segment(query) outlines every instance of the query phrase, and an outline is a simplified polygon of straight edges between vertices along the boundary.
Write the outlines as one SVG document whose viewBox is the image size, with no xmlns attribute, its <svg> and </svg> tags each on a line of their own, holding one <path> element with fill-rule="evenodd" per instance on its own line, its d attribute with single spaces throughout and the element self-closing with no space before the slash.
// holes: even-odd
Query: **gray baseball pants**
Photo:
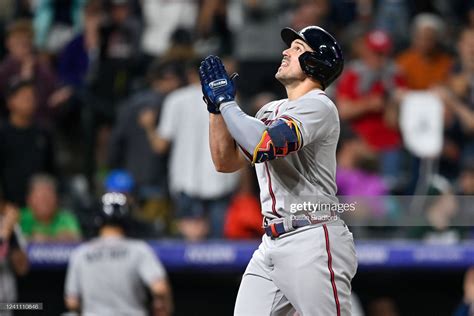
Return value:
<svg viewBox="0 0 474 316">
<path fill-rule="evenodd" d="M 279 315 L 320 316 L 351 316 L 351 281 L 357 270 L 357 261 L 352 234 L 343 222 L 339 221 L 314 227 L 308 226 L 274 239 L 264 235 L 259 248 L 255 251 L 242 279 L 238 293 L 234 312 L 234 316 L 274 316 Z"/>
</svg>

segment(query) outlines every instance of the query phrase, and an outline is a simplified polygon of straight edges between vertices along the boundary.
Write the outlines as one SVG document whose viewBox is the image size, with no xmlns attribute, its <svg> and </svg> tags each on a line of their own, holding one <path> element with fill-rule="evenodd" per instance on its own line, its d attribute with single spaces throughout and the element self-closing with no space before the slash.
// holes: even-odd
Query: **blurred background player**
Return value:
<svg viewBox="0 0 474 316">
<path fill-rule="evenodd" d="M 84 244 L 74 251 L 71 257 L 67 273 L 65 288 L 65 301 L 67 308 L 73 311 L 80 311 L 82 315 L 116 315 L 123 314 L 140 316 L 148 315 L 147 296 L 147 289 L 152 293 L 153 301 L 154 315 L 171 315 L 172 311 L 171 289 L 166 278 L 166 272 L 151 248 L 143 241 L 133 240 L 126 237 L 126 227 L 128 215 L 128 209 L 126 196 L 120 193 L 106 193 L 102 198 L 100 214 L 96 221 L 100 227 L 98 237 Z"/>
</svg>

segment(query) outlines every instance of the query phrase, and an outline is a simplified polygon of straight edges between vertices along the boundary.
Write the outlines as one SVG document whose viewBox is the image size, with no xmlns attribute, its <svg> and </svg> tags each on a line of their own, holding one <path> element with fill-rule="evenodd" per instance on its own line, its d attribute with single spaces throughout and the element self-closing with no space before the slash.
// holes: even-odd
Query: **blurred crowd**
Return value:
<svg viewBox="0 0 474 316">
<path fill-rule="evenodd" d="M 308 25 L 319 25 L 331 32 L 342 44 L 346 62 L 343 75 L 326 91 L 338 105 L 342 128 L 337 155 L 337 182 L 341 199 L 347 201 L 360 197 L 404 195 L 429 196 L 426 200 L 413 202 L 410 208 L 377 206 L 357 213 L 355 235 L 369 238 L 402 236 L 440 242 L 455 243 L 474 235 L 470 227 L 452 227 L 457 213 L 472 211 L 474 185 L 474 1 L 464 0 L 170 0 L 1 0 L 0 5 L 0 155 L 1 263 L 8 256 L 16 273 L 23 274 L 28 270 L 24 242 L 73 242 L 96 236 L 97 199 L 105 192 L 119 192 L 127 195 L 132 215 L 129 236 L 146 239 L 177 237 L 194 241 L 209 238 L 259 238 L 262 233 L 258 186 L 251 166 L 237 174 L 220 174 L 214 170 L 208 146 L 208 118 L 196 71 L 202 58 L 209 54 L 221 55 L 229 72 L 239 72 L 238 101 L 247 113 L 254 114 L 267 102 L 284 96 L 284 89 L 274 78 L 284 48 L 279 31 L 286 25 L 298 30 Z M 388 226 L 367 228 L 372 218 L 396 218 L 412 210 L 424 224 L 402 230 Z M 368 315 L 399 315 L 394 301 L 382 298 L 369 305 Z M 465 297 L 456 315 L 466 315 L 473 303 L 473 269 L 466 274 Z M 472 217 L 463 225 L 472 226 Z"/>
<path fill-rule="evenodd" d="M 210 53 L 223 57 L 228 72 L 239 71 L 238 100 L 246 112 L 254 113 L 267 102 L 284 96 L 283 88 L 274 78 L 284 48 L 279 32 L 286 25 L 298 30 L 307 25 L 320 25 L 334 34 L 342 44 L 346 61 L 343 75 L 327 91 L 338 106 L 342 128 L 337 156 L 338 164 L 337 180 L 340 196 L 430 195 L 440 200 L 425 207 L 428 211 L 416 213 L 424 217 L 429 229 L 408 231 L 407 237 L 430 238 L 435 234 L 455 242 L 473 235 L 468 229 L 450 231 L 450 221 L 459 210 L 473 205 L 451 200 L 474 193 L 474 1 L 340 0 L 182 0 L 3 0 L 0 5 L 0 179 L 2 209 L 16 210 L 23 233 L 29 241 L 75 241 L 93 236 L 96 199 L 105 192 L 122 192 L 131 200 L 133 219 L 130 235 L 141 238 L 179 237 L 189 240 L 212 238 L 257 238 L 262 234 L 258 188 L 252 167 L 235 174 L 219 174 L 213 167 L 208 147 L 208 119 L 196 71 L 201 59 Z M 369 211 L 358 221 L 364 226 L 364 220 L 375 214 Z M 388 214 L 394 217 L 405 210 L 399 209 Z M 376 231 L 360 235 L 370 237 Z"/>
</svg>

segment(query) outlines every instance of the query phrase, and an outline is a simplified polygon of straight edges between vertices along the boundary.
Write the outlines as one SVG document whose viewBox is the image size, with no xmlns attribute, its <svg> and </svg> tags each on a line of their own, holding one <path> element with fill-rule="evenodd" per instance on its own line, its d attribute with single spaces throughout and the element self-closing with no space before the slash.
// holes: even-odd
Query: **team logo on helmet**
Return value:
<svg viewBox="0 0 474 316">
<path fill-rule="evenodd" d="M 111 192 L 104 194 L 102 197 L 102 202 L 104 205 L 108 205 L 117 204 L 122 206 L 126 204 L 127 200 L 126 196 L 124 194 L 116 192 Z"/>
</svg>

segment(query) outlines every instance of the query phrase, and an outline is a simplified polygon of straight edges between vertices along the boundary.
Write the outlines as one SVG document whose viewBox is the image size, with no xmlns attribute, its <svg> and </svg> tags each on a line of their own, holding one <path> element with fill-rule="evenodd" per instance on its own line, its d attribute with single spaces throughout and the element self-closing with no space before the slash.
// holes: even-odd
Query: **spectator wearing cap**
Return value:
<svg viewBox="0 0 474 316">
<path fill-rule="evenodd" d="M 80 228 L 76 217 L 70 212 L 60 208 L 56 182 L 51 176 L 44 174 L 38 174 L 33 176 L 30 182 L 29 191 L 27 199 L 27 206 L 21 210 L 20 223 L 23 232 L 28 240 L 34 242 L 68 242 L 80 240 L 81 236 Z"/>
<path fill-rule="evenodd" d="M 406 81 L 406 88 L 416 90 L 423 90 L 428 89 L 436 85 L 446 83 L 453 63 L 452 57 L 443 51 L 441 45 L 441 40 L 444 33 L 444 24 L 440 17 L 434 14 L 428 13 L 422 13 L 415 17 L 412 25 L 411 46 L 396 57 L 396 62 L 403 74 Z"/>
<path fill-rule="evenodd" d="M 27 190 L 27 184 L 31 176 L 40 172 L 55 173 L 55 159 L 51 135 L 44 128 L 40 127 L 34 123 L 34 114 L 36 106 L 33 82 L 19 79 L 11 81 L 7 94 L 7 106 L 10 112 L 8 121 L 0 127 L 0 183 L 4 193 L 4 199 L 22 208 L 25 204 L 25 198 Z"/>
<path fill-rule="evenodd" d="M 360 39 L 359 58 L 349 63 L 342 75 L 336 88 L 336 96 L 341 120 L 348 122 L 355 133 L 373 150 L 380 156 L 381 171 L 387 180 L 395 181 L 399 173 L 399 168 L 401 157 L 400 149 L 401 141 L 397 126 L 397 121 L 393 91 L 405 85 L 404 79 L 400 73 L 390 55 L 392 47 L 392 41 L 386 32 L 379 30 L 372 30 Z"/>
<path fill-rule="evenodd" d="M 25 20 L 19 20 L 10 24 L 7 30 L 6 43 L 8 54 L 0 64 L 0 94 L 6 91 L 11 80 L 18 77 L 24 80 L 32 80 L 37 104 L 37 108 L 35 112 L 35 118 L 40 124 L 49 125 L 53 123 L 54 106 L 61 104 L 69 95 L 69 91 L 61 89 L 55 90 L 58 87 L 54 71 L 47 62 L 37 56 L 33 48 L 33 32 L 30 21 Z"/>
</svg>

